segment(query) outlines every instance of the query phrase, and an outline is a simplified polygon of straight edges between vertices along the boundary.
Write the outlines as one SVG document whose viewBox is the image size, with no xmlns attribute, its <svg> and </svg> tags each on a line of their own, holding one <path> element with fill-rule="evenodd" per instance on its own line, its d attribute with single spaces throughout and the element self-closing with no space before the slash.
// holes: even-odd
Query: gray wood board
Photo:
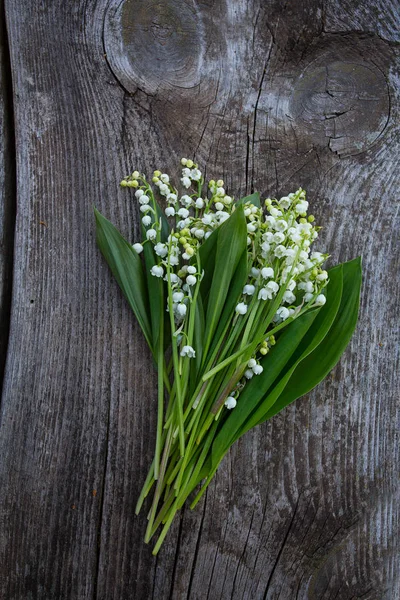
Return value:
<svg viewBox="0 0 400 600">
<path fill-rule="evenodd" d="M 7 351 L 10 313 L 12 278 L 12 262 L 15 215 L 15 152 L 13 136 L 13 124 L 11 82 L 11 77 L 6 30 L 5 25 L 3 2 L 0 0 L 0 388 L 2 384 Z"/>
<path fill-rule="evenodd" d="M 399 599 L 399 505 L 398 266 L 399 115 L 398 4 L 389 0 L 354 1 L 222 2 L 103 0 L 88 2 L 6 0 L 6 13 L 12 70 L 17 178 L 17 202 L 10 334 L 1 409 L 0 450 L 0 596 L 8 600 L 65 599 L 247 599 L 395 600 Z M 137 325 L 95 245 L 92 205 L 96 205 L 132 242 L 139 237 L 139 213 L 131 194 L 117 186 L 121 178 L 135 168 L 148 173 L 156 167 L 174 174 L 181 155 L 194 157 L 210 176 L 222 177 L 234 196 L 260 190 L 263 195 L 282 195 L 304 186 L 317 221 L 324 225 L 318 247 L 331 253 L 331 264 L 363 255 L 364 281 L 359 326 L 344 357 L 322 385 L 266 424 L 249 433 L 233 447 L 200 505 L 193 512 L 184 508 L 157 559 L 143 543 L 146 516 L 134 517 L 134 506 L 153 453 L 156 422 L 156 379 L 150 356 Z"/>
</svg>

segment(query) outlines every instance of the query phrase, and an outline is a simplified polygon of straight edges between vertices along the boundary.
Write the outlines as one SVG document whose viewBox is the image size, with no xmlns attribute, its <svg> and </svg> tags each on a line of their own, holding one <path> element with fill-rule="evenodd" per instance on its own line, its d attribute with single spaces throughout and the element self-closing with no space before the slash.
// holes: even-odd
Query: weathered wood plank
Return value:
<svg viewBox="0 0 400 600">
<path fill-rule="evenodd" d="M 0 389 L 1 389 L 7 350 L 11 297 L 12 275 L 12 261 L 14 228 L 15 212 L 15 168 L 13 132 L 13 119 L 11 93 L 11 76 L 4 13 L 4 5 L 1 0 L 0 5 Z"/>
<path fill-rule="evenodd" d="M 153 3 L 135 0 L 37 4 L 35 12 L 26 0 L 6 3 L 14 85 L 18 179 L 18 205 L 11 336 L 3 397 L 0 441 L 2 485 L 0 491 L 2 573 L 0 587 L 6 598 L 197 599 L 399 599 L 399 492 L 397 347 L 398 245 L 396 213 L 399 182 L 399 72 L 395 3 L 379 0 L 360 6 L 354 2 L 313 2 Z M 134 167 L 147 172 L 155 166 L 172 172 L 180 156 L 192 153 L 211 175 L 222 175 L 233 194 L 257 189 L 268 195 L 286 193 L 299 185 L 307 187 L 317 220 L 325 224 L 320 243 L 338 262 L 362 253 L 365 276 L 360 324 L 345 358 L 322 386 L 267 424 L 250 433 L 233 448 L 197 511 L 184 510 L 157 560 L 143 544 L 144 519 L 133 517 L 133 507 L 153 452 L 155 425 L 155 377 L 139 330 L 95 248 L 91 207 L 94 203 L 130 237 L 138 233 L 138 213 L 129 196 L 116 188 L 120 177 Z M 374 18 L 382 9 L 388 18 Z"/>
</svg>

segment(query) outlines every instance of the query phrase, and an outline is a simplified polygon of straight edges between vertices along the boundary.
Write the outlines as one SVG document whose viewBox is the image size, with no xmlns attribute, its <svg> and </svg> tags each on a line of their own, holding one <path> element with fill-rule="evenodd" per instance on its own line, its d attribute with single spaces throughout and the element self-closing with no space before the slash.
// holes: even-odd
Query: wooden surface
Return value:
<svg viewBox="0 0 400 600">
<path fill-rule="evenodd" d="M 175 600 L 262 599 L 271 600 L 398 600 L 400 584 L 399 387 L 397 378 L 399 350 L 398 204 L 399 192 L 399 6 L 395 0 L 287 0 L 215 2 L 132 0 L 5 0 L 8 39 L 1 38 L 0 273 L 5 286 L 0 299 L 2 346 L 7 352 L 1 408 L 0 451 L 0 598 L 7 600 Z M 222 176 L 230 193 L 237 195 L 256 190 L 276 196 L 304 186 L 318 221 L 324 224 L 318 249 L 330 251 L 333 263 L 363 255 L 364 279 L 360 323 L 341 363 L 318 389 L 236 443 L 196 511 L 183 510 L 157 559 L 143 543 L 145 517 L 134 518 L 134 506 L 154 449 L 156 400 L 155 375 L 139 329 L 94 244 L 93 203 L 132 240 L 138 237 L 139 214 L 130 194 L 117 186 L 122 176 L 136 168 L 148 172 L 155 167 L 173 173 L 181 155 L 194 157 L 210 176 Z M 12 246 L 15 201 L 16 209 L 14 256 Z M 16 194 L 13 182 L 14 161 L 17 174 Z M 12 298 L 9 284 L 12 267 Z"/>
</svg>

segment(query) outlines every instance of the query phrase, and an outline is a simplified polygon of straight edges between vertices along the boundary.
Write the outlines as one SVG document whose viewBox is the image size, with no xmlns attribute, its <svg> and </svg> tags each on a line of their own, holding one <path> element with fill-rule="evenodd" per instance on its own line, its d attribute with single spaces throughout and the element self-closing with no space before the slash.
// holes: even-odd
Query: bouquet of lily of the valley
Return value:
<svg viewBox="0 0 400 600">
<path fill-rule="evenodd" d="M 152 494 L 145 541 L 160 531 L 153 553 L 157 553 L 177 512 L 194 491 L 191 508 L 199 501 L 231 445 L 251 428 L 267 420 L 320 382 L 334 366 L 348 343 L 357 321 L 361 280 L 361 262 L 359 258 L 327 270 L 322 267 L 329 255 L 311 249 L 320 229 L 315 225 L 313 216 L 309 215 L 305 192 L 301 189 L 277 200 L 268 198 L 261 204 L 258 192 L 237 201 L 226 193 L 223 180 L 205 182 L 199 168 L 190 160 L 182 159 L 182 176 L 177 188 L 167 174 L 155 170 L 151 183 L 137 170 L 120 184 L 131 189 L 141 213 L 142 239 L 132 245 L 96 210 L 97 242 L 140 325 L 158 369 L 158 415 L 154 457 L 136 507 L 138 513 L 147 495 Z"/>
</svg>

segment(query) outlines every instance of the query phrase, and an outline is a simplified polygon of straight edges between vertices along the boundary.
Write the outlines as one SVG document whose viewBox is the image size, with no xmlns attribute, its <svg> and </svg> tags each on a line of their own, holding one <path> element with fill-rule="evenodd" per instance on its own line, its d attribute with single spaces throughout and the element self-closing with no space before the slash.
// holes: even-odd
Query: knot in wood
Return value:
<svg viewBox="0 0 400 600">
<path fill-rule="evenodd" d="M 201 18 L 195 4 L 181 0 L 169 3 L 141 0 L 126 0 L 118 4 L 113 1 L 106 15 L 104 35 L 108 62 L 116 77 L 128 92 L 134 92 L 138 87 L 146 93 L 152 95 L 174 87 L 186 89 L 191 88 L 199 83 L 203 49 L 203 30 Z"/>
<path fill-rule="evenodd" d="M 326 146 L 340 156 L 353 155 L 364 151 L 372 145 L 385 129 L 389 115 L 389 94 L 385 76 L 376 66 L 365 63 L 338 61 L 333 61 L 322 64 L 312 64 L 307 66 L 295 82 L 290 101 L 290 113 L 303 137 L 310 138 L 316 146 Z"/>
</svg>

